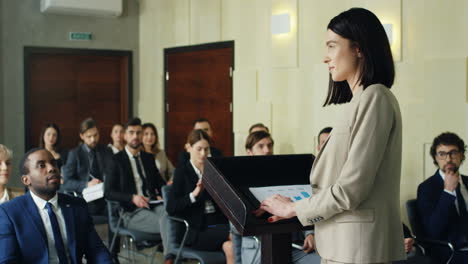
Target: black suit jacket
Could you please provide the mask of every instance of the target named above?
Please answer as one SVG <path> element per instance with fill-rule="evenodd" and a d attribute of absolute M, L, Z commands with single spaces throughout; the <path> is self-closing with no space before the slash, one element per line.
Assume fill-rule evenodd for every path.
<path fill-rule="evenodd" d="M 194 190 L 199 179 L 189 160 L 176 169 L 171 190 L 166 201 L 166 209 L 169 215 L 181 217 L 189 222 L 190 226 L 187 242 L 189 245 L 196 240 L 199 231 L 205 229 L 205 201 L 209 199 L 212 201 L 216 211 L 216 216 L 224 221 L 222 223 L 228 223 L 226 218 L 222 214 L 221 210 L 214 202 L 211 196 L 210 196 L 205 189 L 196 199 L 195 203 L 191 202 L 189 194 Z"/>
<path fill-rule="evenodd" d="M 132 198 L 134 194 L 137 194 L 136 186 L 132 169 L 129 158 L 124 148 L 124 150 L 114 155 L 113 163 L 115 164 L 113 170 L 109 174 L 105 182 L 105 197 L 110 200 L 117 201 L 128 211 L 132 211 L 136 209 L 136 207 L 132 202 Z M 161 195 L 161 188 L 165 183 L 158 170 L 155 163 L 154 155 L 140 150 L 140 156 L 146 176 L 146 185 L 149 198 L 155 199 L 157 195 Z"/>
<path fill-rule="evenodd" d="M 180 166 L 185 165 L 186 162 L 190 160 L 190 153 L 184 150 L 185 151 L 180 152 L 178 156 L 177 166 Z M 210 152 L 212 157 L 223 157 L 223 155 L 222 151 L 216 148 L 212 147 L 210 147 Z"/>
<path fill-rule="evenodd" d="M 428 238 L 447 241 L 451 242 L 457 248 L 462 247 L 465 237 L 463 227 L 462 227 L 464 223 L 455 206 L 456 197 L 444 191 L 444 182 L 438 170 L 435 174 L 420 184 L 418 188 L 417 203 L 420 216 L 422 217 L 425 234 Z M 468 176 L 461 175 L 464 185 L 468 187 Z M 464 197 L 465 201 L 468 197 Z"/>
<path fill-rule="evenodd" d="M 83 189 L 87 187 L 87 184 L 90 179 L 90 175 L 89 173 L 90 169 L 89 154 L 85 148 L 85 144 L 80 144 L 79 146 L 69 152 L 65 165 L 62 168 L 62 173 L 64 182 L 60 190 L 69 191 L 74 191 L 81 195 Z M 110 149 L 103 145 L 96 145 L 96 156 L 98 161 L 101 178 L 100 180 L 104 181 L 112 164 L 112 153 Z"/>

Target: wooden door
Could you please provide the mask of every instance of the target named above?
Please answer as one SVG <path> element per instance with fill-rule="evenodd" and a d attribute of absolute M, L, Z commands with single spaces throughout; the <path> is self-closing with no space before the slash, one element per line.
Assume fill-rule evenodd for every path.
<path fill-rule="evenodd" d="M 234 68 L 234 41 L 214 43 L 201 45 L 175 48 L 165 49 L 165 57 L 166 119 L 165 126 L 166 150 L 171 160 L 176 163 L 178 153 L 183 151 L 188 134 L 192 129 L 194 120 L 202 117 L 209 119 L 214 133 L 213 140 L 213 146 L 222 150 L 225 156 L 233 156 L 233 140 L 232 87 L 232 72 Z"/>
<path fill-rule="evenodd" d="M 48 123 L 55 123 L 60 127 L 62 134 L 62 147 L 69 150 L 79 144 L 79 125 L 87 116 L 96 119 L 100 134 L 100 144 L 106 144 L 110 143 L 110 132 L 113 124 L 126 122 L 130 114 L 131 84 L 131 51 L 114 51 L 38 48 L 27 47 L 25 51 L 25 107 L 26 149 L 38 146 L 40 133 L 43 126 Z"/>

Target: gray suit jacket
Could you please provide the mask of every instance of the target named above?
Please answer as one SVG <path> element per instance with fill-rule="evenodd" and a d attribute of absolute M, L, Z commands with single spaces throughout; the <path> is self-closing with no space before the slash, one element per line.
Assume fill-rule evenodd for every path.
<path fill-rule="evenodd" d="M 348 263 L 379 263 L 405 259 L 400 213 L 400 177 L 401 173 L 402 125 L 398 102 L 390 90 L 381 84 L 376 84 L 355 92 L 350 103 L 340 106 L 342 111 L 339 122 L 333 126 L 333 130 L 314 163 L 310 177 L 313 193 L 312 198 L 295 203 L 295 209 L 299 219 L 303 225 L 315 225 L 315 235 L 317 251 L 324 259 Z"/>
<path fill-rule="evenodd" d="M 90 179 L 90 172 L 89 154 L 86 149 L 84 144 L 81 144 L 71 151 L 69 153 L 66 164 L 62 168 L 62 173 L 64 182 L 61 189 L 65 191 L 72 191 L 81 194 Z M 112 151 L 107 147 L 99 144 L 96 148 L 96 155 L 98 160 L 99 168 L 102 178 L 101 180 L 103 181 L 107 174 L 112 163 Z"/>

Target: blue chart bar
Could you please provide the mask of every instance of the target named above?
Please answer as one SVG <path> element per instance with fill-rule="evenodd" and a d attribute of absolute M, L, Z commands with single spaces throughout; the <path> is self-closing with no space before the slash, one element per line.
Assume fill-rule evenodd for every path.
<path fill-rule="evenodd" d="M 301 192 L 301 194 L 305 197 L 303 198 L 308 198 L 311 196 L 306 192 Z"/>

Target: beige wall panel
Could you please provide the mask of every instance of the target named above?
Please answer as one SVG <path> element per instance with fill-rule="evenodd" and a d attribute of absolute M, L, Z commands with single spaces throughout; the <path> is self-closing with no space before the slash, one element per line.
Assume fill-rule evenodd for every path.
<path fill-rule="evenodd" d="M 257 84 L 257 71 L 253 69 L 248 70 L 236 70 L 234 74 L 233 94 L 234 108 L 234 131 L 235 133 L 246 137 L 250 126 L 255 123 L 262 122 L 267 126 L 271 127 L 271 102 L 258 97 Z M 236 144 L 236 153 L 239 147 Z M 241 145 L 241 151 L 243 148 Z"/>
<path fill-rule="evenodd" d="M 407 62 L 406 60 L 395 64 L 396 75 L 394 84 L 392 88 L 392 92 L 396 95 L 399 100 L 400 106 L 418 104 L 424 104 L 424 97 L 421 95 L 424 95 L 426 91 L 425 87 L 421 84 L 425 79 L 425 72 L 421 69 L 425 69 L 425 61 L 415 61 Z"/>
<path fill-rule="evenodd" d="M 299 54 L 298 58 L 300 67 L 311 67 L 315 64 L 322 62 L 325 55 L 325 37 L 327 29 L 326 29 L 330 19 L 337 15 L 339 13 L 349 8 L 348 1 L 340 1 L 338 5 L 336 1 L 327 1 L 318 5 L 316 1 L 304 0 L 298 0 L 298 44 Z"/>
<path fill-rule="evenodd" d="M 212 42 L 221 41 L 221 0 L 190 0 L 190 40 L 191 44 L 195 44 Z"/>
<path fill-rule="evenodd" d="M 391 46 L 393 57 L 395 61 L 400 61 L 402 57 L 401 58 L 402 23 L 401 12 L 402 14 L 401 4 L 401 0 L 371 1 L 373 0 L 352 0 L 350 4 L 354 7 L 362 7 L 368 9 L 377 15 L 382 24 L 392 24 L 393 32 L 392 36 L 393 40 Z"/>
<path fill-rule="evenodd" d="M 425 41 L 427 49 L 425 51 L 426 56 L 430 58 L 456 57 L 462 54 L 468 55 L 468 40 L 467 36 L 468 30 L 467 23 L 468 21 L 466 17 L 468 14 L 468 2 L 465 0 L 454 0 L 449 2 L 441 1 L 432 1 L 424 2 L 424 6 L 421 6 L 426 14 L 425 21 L 425 28 L 426 32 L 425 37 Z"/>
<path fill-rule="evenodd" d="M 293 69 L 285 70 L 272 70 L 272 80 L 271 93 L 275 95 L 272 97 L 273 107 L 273 126 L 275 141 L 277 146 L 276 150 L 278 154 L 311 153 L 313 148 L 313 137 L 307 135 L 314 125 L 311 121 L 312 107 L 312 98 L 313 92 L 306 83 L 307 79 L 308 71 Z"/>
<path fill-rule="evenodd" d="M 170 1 L 161 1 L 145 0 L 140 2 L 140 36 L 141 62 L 140 75 L 141 81 L 139 89 L 141 95 L 138 105 L 138 116 L 146 122 L 153 122 L 161 131 L 164 124 L 164 98 L 163 73 L 164 69 L 163 64 L 163 49 L 174 44 L 174 27 L 172 23 L 174 20 L 174 2 Z"/>
<path fill-rule="evenodd" d="M 264 0 L 253 1 L 249 0 L 222 0 L 222 40 L 235 40 L 235 60 L 237 68 L 250 67 L 256 67 L 262 64 L 269 65 L 270 57 L 271 44 L 269 31 L 270 3 Z"/>
<path fill-rule="evenodd" d="M 167 11 L 172 11 L 172 23 L 164 24 L 164 26 L 169 27 L 165 30 L 174 30 L 174 46 L 182 46 L 190 44 L 191 14 L 191 9 L 190 11 L 191 4 L 191 0 L 179 0 L 173 1 L 161 0 L 166 2 L 170 2 L 173 7 Z M 163 13 L 167 10 L 162 10 Z"/>
<path fill-rule="evenodd" d="M 272 0 L 271 15 L 275 15 L 279 14 L 288 13 L 290 16 L 290 32 L 282 34 L 275 35 L 271 34 L 271 43 L 272 51 L 271 49 L 272 63 L 272 67 L 289 68 L 293 68 L 298 66 L 298 17 L 297 0 Z M 272 30 L 270 25 L 270 27 L 270 33 Z"/>
<path fill-rule="evenodd" d="M 248 135 L 248 133 L 246 132 L 235 132 L 234 137 L 234 147 L 235 151 L 234 155 L 237 156 L 242 156 L 246 155 L 245 146 L 245 141 Z"/>
<path fill-rule="evenodd" d="M 421 58 L 425 56 L 425 35 L 427 31 L 425 20 L 425 9 L 420 7 L 425 4 L 425 0 L 417 0 L 413 1 L 403 1 L 404 4 L 402 8 L 403 23 L 402 36 L 402 61 L 398 63 L 421 63 Z M 415 72 L 423 72 L 416 68 L 411 68 Z M 405 75 L 411 76 L 412 75 L 402 73 Z"/>

